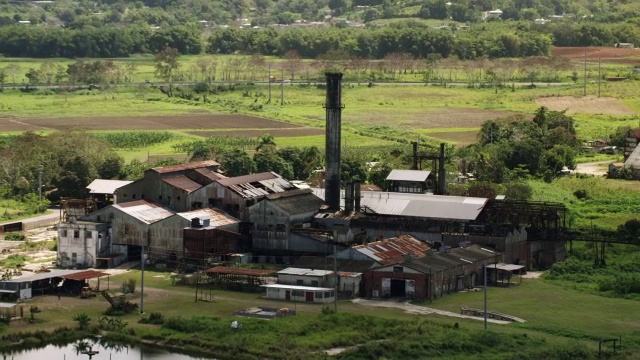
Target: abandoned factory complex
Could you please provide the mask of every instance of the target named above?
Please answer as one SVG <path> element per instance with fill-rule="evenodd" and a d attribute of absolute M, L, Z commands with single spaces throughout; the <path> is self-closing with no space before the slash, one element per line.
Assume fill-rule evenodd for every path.
<path fill-rule="evenodd" d="M 163 262 L 168 268 L 198 268 L 213 283 L 239 289 L 250 287 L 264 292 L 266 298 L 312 302 L 327 302 L 339 297 L 403 297 L 430 300 L 450 292 L 473 287 L 481 283 L 485 264 L 492 283 L 508 282 L 512 275 L 531 268 L 548 266 L 565 258 L 565 207 L 560 204 L 517 201 L 502 197 L 494 198 L 447 196 L 443 150 L 427 159 L 433 160 L 434 171 L 419 170 L 414 161 L 414 170 L 392 170 L 387 179 L 389 192 L 367 190 L 359 181 L 341 182 L 341 73 L 327 75 L 325 167 L 323 188 L 312 188 L 300 181 L 290 181 L 273 172 L 266 172 L 227 178 L 214 160 L 148 169 L 138 181 L 96 180 L 88 186 L 86 199 L 65 199 L 61 208 L 62 221 L 58 226 L 58 265 L 64 268 L 109 268 L 126 261 Z M 233 263 L 281 264 L 280 270 L 255 269 Z"/>

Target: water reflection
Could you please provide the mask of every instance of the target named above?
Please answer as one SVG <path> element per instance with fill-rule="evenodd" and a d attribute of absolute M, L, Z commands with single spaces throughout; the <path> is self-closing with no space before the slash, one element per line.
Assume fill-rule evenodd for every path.
<path fill-rule="evenodd" d="M 212 358 L 197 357 L 164 351 L 157 348 L 145 347 L 138 347 L 108 342 L 100 338 L 93 338 L 91 339 L 84 339 L 76 342 L 61 346 L 57 345 L 48 345 L 42 348 L 18 351 L 14 353 L 5 353 L 1 354 L 3 360 L 72 360 L 123 360 L 127 359 L 144 360 L 204 360 Z"/>

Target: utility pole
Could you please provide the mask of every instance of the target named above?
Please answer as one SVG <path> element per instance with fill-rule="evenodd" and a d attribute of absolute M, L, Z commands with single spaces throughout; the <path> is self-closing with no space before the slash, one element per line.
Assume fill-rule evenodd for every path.
<path fill-rule="evenodd" d="M 271 68 L 271 63 L 269 63 L 269 74 L 268 78 L 269 86 L 268 84 L 269 94 L 269 98 L 268 103 L 271 104 L 272 98 L 272 85 Z"/>
<path fill-rule="evenodd" d="M 282 68 L 282 75 L 281 92 L 281 105 L 284 105 L 284 68 Z"/>
<path fill-rule="evenodd" d="M 486 261 L 483 265 L 484 277 L 484 329 L 487 330 L 487 280 L 487 266 Z"/>
<path fill-rule="evenodd" d="M 601 95 L 601 77 L 602 79 L 601 72 L 601 58 L 599 58 L 598 61 L 598 97 L 599 99 Z"/>
<path fill-rule="evenodd" d="M 587 77 L 587 54 L 585 50 L 584 55 L 584 63 L 583 82 L 583 96 L 586 96 Z"/>
<path fill-rule="evenodd" d="M 144 314 L 144 279 L 145 259 L 144 244 L 142 244 L 141 249 L 141 284 L 140 305 L 140 314 Z M 151 232 L 152 231 L 148 230 L 147 235 L 148 235 L 147 240 L 148 242 L 150 236 Z"/>
<path fill-rule="evenodd" d="M 334 280 L 335 278 L 334 285 L 334 312 L 338 312 L 338 305 L 337 301 L 338 297 L 338 283 L 337 262 L 337 246 L 338 245 L 334 244 Z"/>
<path fill-rule="evenodd" d="M 38 175 L 39 173 L 38 180 L 38 201 L 39 201 L 38 205 L 39 207 L 41 206 L 42 196 L 42 173 L 43 169 L 41 164 L 38 169 Z"/>

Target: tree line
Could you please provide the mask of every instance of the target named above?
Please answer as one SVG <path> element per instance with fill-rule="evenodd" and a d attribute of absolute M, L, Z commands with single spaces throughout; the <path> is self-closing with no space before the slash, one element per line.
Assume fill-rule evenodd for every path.
<path fill-rule="evenodd" d="M 67 29 L 56 27 L 46 27 L 6 26 L 0 28 L 0 54 L 11 57 L 55 58 L 59 57 L 73 58 L 96 57 L 100 58 L 125 57 L 135 54 L 148 53 L 156 53 L 167 47 L 175 48 L 182 54 L 198 54 L 202 52 L 201 31 L 198 27 L 177 26 L 160 29 L 153 31 L 147 27 L 141 26 L 119 27 L 91 27 L 79 29 Z"/>

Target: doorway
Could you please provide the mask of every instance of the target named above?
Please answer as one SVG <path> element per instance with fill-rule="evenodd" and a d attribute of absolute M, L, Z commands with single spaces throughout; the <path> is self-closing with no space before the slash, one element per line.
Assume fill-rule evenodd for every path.
<path fill-rule="evenodd" d="M 314 293 L 312 292 L 306 292 L 305 295 L 305 301 L 308 302 L 313 302 L 314 300 Z"/>
<path fill-rule="evenodd" d="M 291 291 L 287 290 L 285 292 L 285 298 L 286 300 L 290 300 L 291 298 Z"/>
<path fill-rule="evenodd" d="M 406 287 L 405 280 L 401 280 L 391 279 L 390 294 L 391 297 L 405 297 L 406 295 Z"/>

